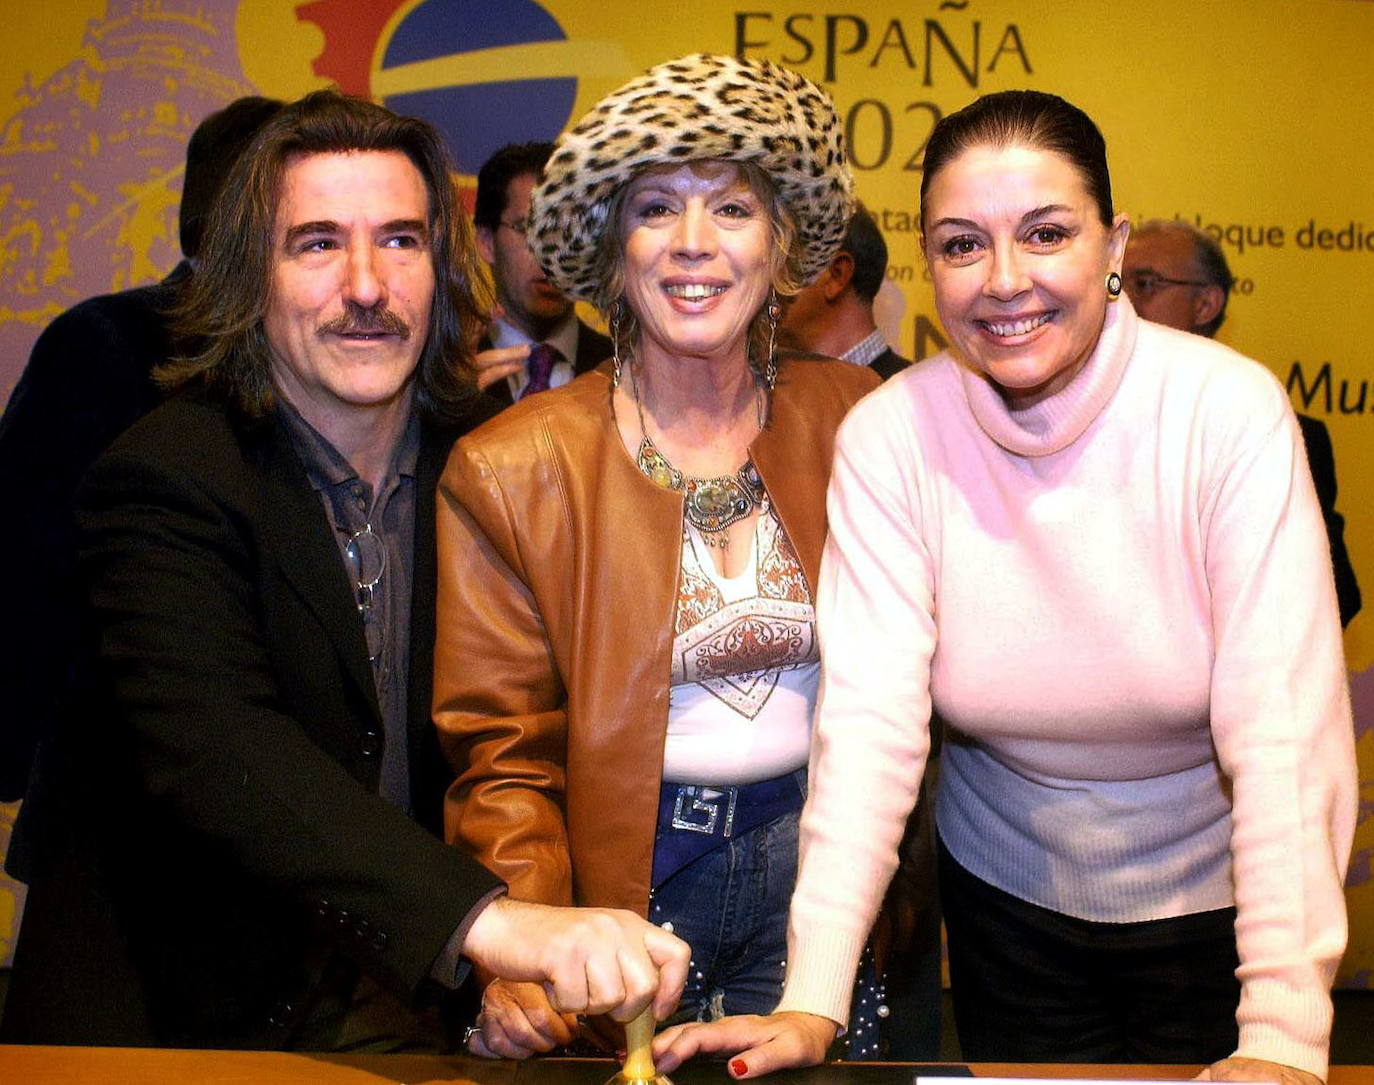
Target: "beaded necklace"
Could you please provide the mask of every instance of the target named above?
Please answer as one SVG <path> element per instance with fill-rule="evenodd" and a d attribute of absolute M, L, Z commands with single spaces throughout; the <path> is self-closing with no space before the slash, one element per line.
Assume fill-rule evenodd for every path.
<path fill-rule="evenodd" d="M 636 455 L 636 463 L 642 473 L 656 484 L 684 495 L 684 516 L 700 533 L 706 545 L 723 549 L 729 546 L 728 529 L 749 515 L 755 508 L 768 509 L 768 497 L 761 478 L 752 460 L 747 460 L 734 474 L 708 478 L 689 477 L 675 468 L 656 446 L 648 433 L 636 376 L 633 366 L 631 372 L 632 391 L 642 436 Z"/>

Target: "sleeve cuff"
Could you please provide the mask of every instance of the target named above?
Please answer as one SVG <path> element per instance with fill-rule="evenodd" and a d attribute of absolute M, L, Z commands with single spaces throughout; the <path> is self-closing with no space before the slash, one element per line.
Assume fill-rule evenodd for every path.
<path fill-rule="evenodd" d="M 836 1022 L 842 1033 L 847 1026 L 856 970 L 865 941 L 865 934 L 832 929 L 817 929 L 812 925 L 797 923 L 789 935 L 789 959 L 786 982 L 778 1010 L 800 1011 L 826 1017 Z M 803 936 L 796 931 L 798 926 L 808 928 Z"/>
<path fill-rule="evenodd" d="M 1244 986 L 1239 1011 L 1239 1040 L 1236 1055 L 1270 1061 L 1309 1072 L 1325 1080 L 1329 1066 L 1329 1045 L 1333 1014 L 1330 996 L 1326 990 L 1296 990 L 1288 985 L 1274 981 L 1253 981 Z"/>
<path fill-rule="evenodd" d="M 466 980 L 472 965 L 462 957 L 462 949 L 469 931 L 476 918 L 492 901 L 506 893 L 505 886 L 497 886 L 481 898 L 465 915 L 459 925 L 450 936 L 445 946 L 436 959 L 430 971 L 430 977 L 436 982 L 449 989 L 456 989 Z"/>

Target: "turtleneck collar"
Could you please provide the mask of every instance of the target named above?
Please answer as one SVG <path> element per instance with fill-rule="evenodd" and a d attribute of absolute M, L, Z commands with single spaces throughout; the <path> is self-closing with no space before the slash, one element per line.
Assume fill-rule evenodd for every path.
<path fill-rule="evenodd" d="M 1013 454 L 1030 457 L 1046 456 L 1061 451 L 1077 439 L 1103 410 L 1120 383 L 1135 344 L 1139 320 L 1125 295 L 1108 304 L 1103 330 L 1086 364 L 1063 389 L 1029 407 L 1012 410 L 991 380 L 961 364 L 960 373 L 967 402 L 980 427 L 993 440 Z"/>

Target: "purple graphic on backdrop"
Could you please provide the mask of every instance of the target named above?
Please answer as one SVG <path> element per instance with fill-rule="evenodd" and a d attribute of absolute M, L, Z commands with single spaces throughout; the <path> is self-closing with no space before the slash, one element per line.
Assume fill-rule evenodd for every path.
<path fill-rule="evenodd" d="M 87 24 L 80 55 L 41 83 L 26 82 L 13 103 L 0 103 L 0 401 L 7 398 L 39 333 L 55 315 L 86 297 L 156 281 L 178 261 L 177 214 L 186 141 L 200 119 L 234 98 L 254 91 L 241 70 L 233 31 L 238 0 L 162 0 L 157 6 L 138 0 L 109 0 L 105 14 Z"/>

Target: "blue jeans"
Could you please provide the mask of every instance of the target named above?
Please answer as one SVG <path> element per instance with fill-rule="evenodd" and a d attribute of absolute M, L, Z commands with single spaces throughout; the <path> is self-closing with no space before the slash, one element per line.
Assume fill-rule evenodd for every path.
<path fill-rule="evenodd" d="M 693 948 L 686 988 L 673 1022 L 714 1019 L 724 1015 L 768 1014 L 780 999 L 785 969 L 787 914 L 796 875 L 799 812 L 791 812 L 722 844 L 672 875 L 652 892 L 650 921 L 667 926 Z"/>

